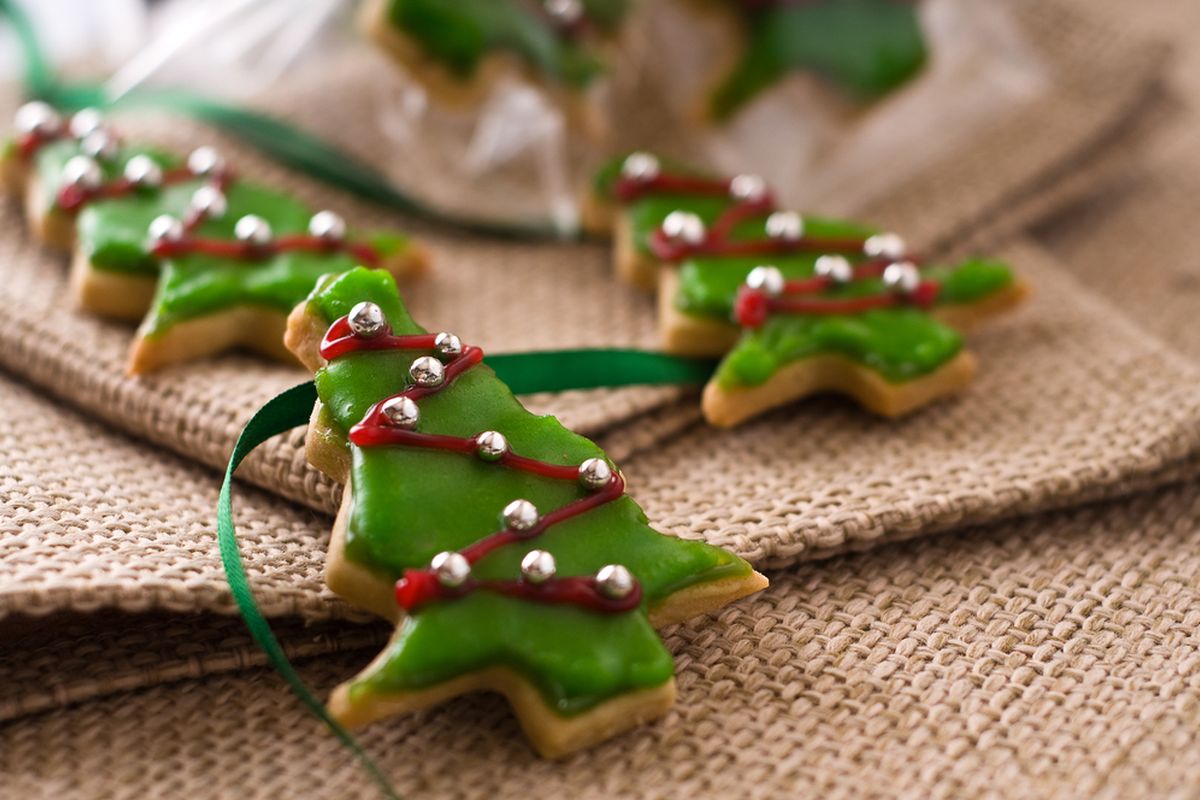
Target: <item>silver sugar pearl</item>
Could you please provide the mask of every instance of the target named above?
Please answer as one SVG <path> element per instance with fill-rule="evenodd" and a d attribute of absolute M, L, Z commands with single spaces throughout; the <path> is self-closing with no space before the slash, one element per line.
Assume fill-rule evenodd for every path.
<path fill-rule="evenodd" d="M 787 241 L 797 241 L 803 237 L 805 228 L 803 217 L 797 211 L 785 210 L 771 213 L 767 218 L 765 224 L 765 233 L 772 239 Z"/>
<path fill-rule="evenodd" d="M 163 171 L 160 165 L 147 155 L 139 154 L 130 158 L 124 167 L 123 174 L 124 178 L 137 187 L 146 188 L 159 188 L 163 182 Z"/>
<path fill-rule="evenodd" d="M 520 565 L 522 578 L 530 584 L 542 584 L 553 578 L 556 573 L 556 564 L 554 556 L 547 551 L 535 549 L 528 552 L 523 558 Z"/>
<path fill-rule="evenodd" d="M 635 152 L 626 157 L 622 164 L 621 173 L 624 178 L 636 181 L 645 182 L 653 180 L 661 173 L 661 166 L 658 158 L 651 154 L 644 152 Z"/>
<path fill-rule="evenodd" d="M 611 564 L 603 567 L 596 573 L 596 582 L 597 588 L 602 595 L 610 599 L 619 600 L 628 597 L 635 587 L 635 580 L 631 572 L 621 564 Z"/>
<path fill-rule="evenodd" d="M 475 436 L 476 452 L 481 461 L 494 462 L 502 458 L 509 450 L 509 445 L 505 436 L 497 431 L 485 431 Z"/>
<path fill-rule="evenodd" d="M 113 159 L 119 151 L 119 144 L 114 136 L 104 129 L 97 129 L 83 137 L 80 146 L 82 152 L 86 155 L 100 161 L 107 161 Z"/>
<path fill-rule="evenodd" d="M 434 556 L 430 563 L 431 568 L 440 585 L 449 588 L 457 588 L 462 586 L 469 578 L 471 574 L 471 565 L 461 553 L 449 551 L 443 551 Z"/>
<path fill-rule="evenodd" d="M 371 338 L 383 332 L 387 326 L 386 320 L 382 309 L 375 303 L 364 301 L 353 306 L 348 315 L 347 319 L 349 327 L 354 335 L 361 338 Z"/>
<path fill-rule="evenodd" d="M 46 103 L 39 101 L 31 101 L 21 106 L 17 111 L 14 118 L 14 126 L 18 135 L 29 135 L 50 136 L 59 132 L 62 127 L 62 117 L 53 107 Z"/>
<path fill-rule="evenodd" d="M 102 185 L 104 177 L 101 168 L 93 158 L 83 155 L 76 155 L 69 159 L 64 166 L 62 178 L 64 185 L 81 188 L 87 190 L 93 190 L 98 188 Z"/>
<path fill-rule="evenodd" d="M 264 246 L 272 242 L 273 234 L 270 224 L 260 216 L 252 214 L 247 214 L 238 219 L 234 228 L 234 235 L 240 241 L 259 246 Z"/>
<path fill-rule="evenodd" d="M 731 179 L 729 186 L 730 196 L 735 200 L 742 202 L 759 202 L 767 196 L 767 188 L 765 180 L 759 175 L 746 173 L 738 175 Z"/>
<path fill-rule="evenodd" d="M 921 275 L 916 265 L 911 262 L 904 261 L 891 264 L 885 268 L 882 277 L 884 284 L 894 291 L 906 294 L 914 292 L 921 285 Z"/>
<path fill-rule="evenodd" d="M 72 137 L 81 140 L 93 133 L 102 129 L 104 121 L 102 113 L 97 108 L 84 108 L 72 115 L 68 124 L 68 131 Z"/>
<path fill-rule="evenodd" d="M 703 243 L 706 235 L 705 226 L 701 218 L 694 213 L 675 209 L 666 216 L 661 225 L 661 231 L 669 239 L 691 245 L 697 245 Z"/>
<path fill-rule="evenodd" d="M 760 291 L 770 296 L 778 296 L 783 292 L 785 284 L 785 278 L 777 267 L 769 265 L 761 265 L 752 269 L 745 279 L 745 283 L 750 289 Z"/>
<path fill-rule="evenodd" d="M 151 248 L 161 243 L 179 241 L 184 237 L 185 231 L 183 223 L 177 218 L 167 213 L 154 218 L 148 227 L 147 235 Z"/>
<path fill-rule="evenodd" d="M 347 234 L 347 224 L 344 218 L 335 212 L 328 210 L 322 210 L 313 215 L 309 222 L 308 229 L 309 234 L 317 238 L 329 241 L 341 241 L 345 239 Z"/>
<path fill-rule="evenodd" d="M 579 468 L 579 481 L 584 488 L 593 491 L 597 491 L 606 487 L 612 479 L 612 469 L 605 459 L 597 457 L 592 457 L 583 461 Z"/>
<path fill-rule="evenodd" d="M 227 199 L 224 193 L 214 185 L 205 185 L 196 189 L 190 200 L 190 206 L 192 210 L 208 219 L 218 219 L 224 216 L 228 209 Z"/>
<path fill-rule="evenodd" d="M 441 332 L 436 335 L 434 345 L 439 354 L 446 356 L 459 356 L 462 352 L 462 343 L 458 336 L 452 333 L 446 332 Z"/>
<path fill-rule="evenodd" d="M 820 277 L 826 278 L 835 283 L 846 283 L 852 281 L 854 274 L 854 269 L 848 259 L 840 255 L 822 255 L 816 260 L 814 268 L 815 274 Z"/>
<path fill-rule="evenodd" d="M 574 24 L 582 18 L 585 10 L 581 0 L 544 0 L 543 5 L 548 15 L 561 24 Z"/>
<path fill-rule="evenodd" d="M 441 361 L 431 356 L 421 356 L 414 360 L 410 366 L 409 374 L 415 384 L 420 387 L 429 388 L 440 386 L 445 378 L 445 368 Z"/>
<path fill-rule="evenodd" d="M 397 396 L 385 400 L 381 407 L 381 411 L 388 424 L 394 427 L 405 429 L 410 429 L 416 426 L 419 420 L 420 413 L 418 405 L 410 398 L 405 396 Z"/>
<path fill-rule="evenodd" d="M 202 176 L 208 176 L 223 171 L 225 167 L 225 161 L 215 148 L 208 146 L 202 146 L 192 151 L 187 158 L 187 168 L 193 175 Z"/>
<path fill-rule="evenodd" d="M 503 509 L 502 518 L 505 527 L 514 531 L 526 531 L 534 527 L 539 521 L 539 513 L 535 506 L 527 500 L 518 499 L 511 502 Z"/>
<path fill-rule="evenodd" d="M 863 251 L 866 256 L 873 258 L 896 260 L 905 257 L 907 248 L 905 241 L 896 233 L 881 233 L 870 236 L 864 243 Z"/>

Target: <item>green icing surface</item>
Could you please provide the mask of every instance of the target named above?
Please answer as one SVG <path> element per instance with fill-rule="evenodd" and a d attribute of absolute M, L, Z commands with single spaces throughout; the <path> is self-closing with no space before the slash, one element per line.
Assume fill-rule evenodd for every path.
<path fill-rule="evenodd" d="M 837 354 L 872 368 L 889 382 L 903 382 L 930 373 L 953 358 L 963 346 L 960 335 L 919 308 L 899 307 L 872 310 L 854 315 L 817 315 L 773 314 L 761 328 L 747 331 L 720 365 L 715 378 L 722 387 L 759 386 L 786 364 L 809 356 Z M 963 304 L 981 300 L 1013 284 L 1012 271 L 1003 263 L 971 259 L 953 268 L 932 268 L 922 271 L 927 277 L 941 282 L 938 305 Z M 695 265 L 676 302 L 681 305 L 705 303 L 704 310 L 726 319 L 731 311 L 733 294 L 725 294 L 724 304 L 718 302 L 715 287 L 727 287 L 732 279 L 734 293 L 741 280 L 719 272 L 725 267 L 742 278 L 755 265 L 710 263 Z M 849 297 L 876 294 L 884 290 L 880 280 L 864 280 L 824 293 L 823 297 Z M 789 277 L 802 277 L 812 274 L 812 264 L 789 259 L 773 262 Z M 691 291 L 695 301 L 683 298 Z"/>
<path fill-rule="evenodd" d="M 603 71 L 603 64 L 593 52 L 557 31 L 545 16 L 521 0 L 392 0 L 387 12 L 391 23 L 418 41 L 427 54 L 443 63 L 453 74 L 465 79 L 470 78 L 488 54 L 497 50 L 513 53 L 541 74 L 575 88 L 586 86 Z M 628 0 L 585 0 L 584 5 L 590 20 L 602 30 L 612 32 L 623 18 L 629 5 Z"/>
<path fill-rule="evenodd" d="M 591 574 L 606 563 L 623 563 L 637 576 L 647 595 L 641 611 L 609 615 L 574 607 L 539 604 L 480 591 L 458 600 L 434 603 L 405 618 L 385 657 L 351 689 L 358 694 L 419 689 L 491 665 L 506 665 L 535 683 L 549 704 L 563 714 L 579 712 L 618 694 L 663 683 L 673 675 L 673 662 L 647 620 L 646 609 L 676 591 L 693 584 L 750 573 L 743 560 L 709 545 L 665 536 L 651 529 L 640 507 L 627 496 L 555 526 L 535 540 L 504 547 L 474 565 L 477 577 L 510 579 L 518 575 L 520 558 L 531 548 L 547 549 L 555 555 L 560 575 Z M 500 509 L 518 496 L 529 500 L 545 513 L 586 495 L 576 484 L 537 477 L 461 455 L 403 447 L 351 448 L 353 501 L 346 542 L 346 557 L 393 581 L 407 568 L 424 568 L 438 551 L 460 548 L 500 528 Z M 421 400 L 421 431 L 469 437 L 489 428 L 503 432 L 516 453 L 555 463 L 572 464 L 603 453 L 594 443 L 563 428 L 555 418 L 530 415 L 488 367 L 477 365 L 441 392 Z M 346 355 L 316 373 L 319 396 L 338 426 L 347 431 L 376 402 L 406 388 L 407 367 L 422 351 L 389 351 Z M 422 332 L 403 308 L 392 279 L 382 272 L 357 269 L 324 282 L 312 296 L 309 307 L 330 323 L 362 300 L 380 304 L 397 334 Z"/>
<path fill-rule="evenodd" d="M 816 0 L 804 3 L 786 3 L 774 8 L 746 14 L 746 41 L 740 61 L 711 97 L 711 112 L 716 119 L 728 119 L 760 92 L 793 71 L 810 71 L 828 78 L 857 99 L 871 100 L 887 94 L 912 78 L 923 66 L 928 56 L 915 4 L 890 0 Z"/>
<path fill-rule="evenodd" d="M 351 268 L 357 264 L 350 254 L 294 251 L 259 260 L 231 260 L 204 254 L 194 254 L 164 260 L 158 288 L 143 330 L 146 335 L 153 336 L 181 321 L 244 304 L 258 305 L 286 313 L 309 294 L 322 274 Z M 195 231 L 199 238 L 233 240 L 236 221 L 245 214 L 253 213 L 268 220 L 276 236 L 305 232 L 312 212 L 307 206 L 284 194 L 242 181 L 235 181 L 227 190 L 228 212 L 220 219 L 204 221 Z"/>

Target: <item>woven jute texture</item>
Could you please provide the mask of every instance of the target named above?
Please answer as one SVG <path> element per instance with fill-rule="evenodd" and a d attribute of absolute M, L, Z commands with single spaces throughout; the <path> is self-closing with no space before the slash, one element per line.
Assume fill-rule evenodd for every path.
<path fill-rule="evenodd" d="M 538 760 L 526 746 L 502 701 L 485 695 L 457 700 L 434 711 L 373 726 L 362 733 L 365 744 L 408 797 L 798 797 L 1190 797 L 1200 790 L 1200 772 L 1194 754 L 1200 720 L 1200 487 L 1193 484 L 1087 509 L 883 548 L 771 575 L 774 585 L 760 597 L 666 633 L 678 663 L 679 701 L 667 717 L 561 763 Z M 30 717 L 0 730 L 0 795 L 13 797 L 374 797 L 347 753 L 300 709 L 274 674 L 261 669 L 123 693 L 82 706 Z M 305 677 L 326 688 L 364 664 L 368 651 L 302 662 Z"/>

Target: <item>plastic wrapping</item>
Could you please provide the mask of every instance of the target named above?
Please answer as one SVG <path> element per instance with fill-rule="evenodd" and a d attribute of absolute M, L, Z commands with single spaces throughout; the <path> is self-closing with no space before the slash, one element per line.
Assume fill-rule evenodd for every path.
<path fill-rule="evenodd" d="M 276 112 L 375 167 L 398 189 L 448 212 L 504 222 L 551 221 L 565 234 L 577 227 L 579 195 L 598 162 L 613 153 L 644 147 L 709 165 L 724 172 L 757 172 L 767 175 L 787 203 L 827 213 L 845 213 L 901 182 L 993 121 L 1045 90 L 1044 75 L 1003 8 L 983 0 L 927 0 L 919 7 L 929 60 L 915 79 L 876 103 L 856 103 L 818 76 L 797 72 L 778 80 L 722 124 L 705 119 L 700 110 L 715 78 L 732 63 L 740 40 L 734 19 L 695 0 L 642 0 L 627 19 L 619 38 L 606 51 L 612 65 L 606 79 L 563 107 L 562 94 L 516 67 L 490 75 L 484 94 L 471 103 L 451 102 L 363 36 L 355 4 L 346 0 L 172 0 L 163 5 L 147 45 L 113 74 L 106 87 L 115 96 L 141 86 L 178 87 Z M 580 105 L 607 130 L 579 124 Z"/>

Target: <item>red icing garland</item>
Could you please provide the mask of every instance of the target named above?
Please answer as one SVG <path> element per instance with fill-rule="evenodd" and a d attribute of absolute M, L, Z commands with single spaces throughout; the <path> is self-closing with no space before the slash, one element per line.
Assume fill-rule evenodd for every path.
<path fill-rule="evenodd" d="M 660 228 L 650 233 L 649 246 L 655 257 L 666 262 L 677 262 L 694 255 L 727 256 L 765 255 L 802 252 L 853 256 L 862 254 L 867 239 L 863 237 L 810 237 L 737 240 L 730 237 L 737 225 L 753 217 L 769 214 L 777 209 L 770 192 L 761 197 L 734 202 L 705 230 L 703 242 L 691 243 L 670 237 Z M 734 319 L 744 327 L 760 327 L 771 313 L 814 314 L 851 314 L 907 303 L 928 309 L 935 303 L 940 286 L 934 281 L 924 281 L 911 292 L 894 292 L 855 298 L 790 298 L 786 295 L 806 295 L 822 292 L 834 285 L 834 281 L 824 275 L 785 282 L 779 297 L 773 297 L 763 290 L 742 286 L 735 300 Z M 647 194 L 662 193 L 729 195 L 732 180 L 673 175 L 660 172 L 651 178 L 619 177 L 613 190 L 618 202 L 629 203 Z M 879 276 L 894 260 L 874 259 L 855 265 L 852 280 Z M 916 263 L 915 256 L 904 259 Z"/>
<path fill-rule="evenodd" d="M 588 576 L 555 577 L 537 584 L 522 580 L 470 580 L 455 588 L 443 586 L 432 569 L 408 569 L 396 585 L 397 604 L 409 612 L 429 602 L 461 597 L 479 589 L 533 601 L 576 605 L 598 612 L 614 613 L 629 611 L 639 606 L 643 592 L 639 582 L 627 596 L 615 600 L 601 592 L 595 578 Z M 483 352 L 479 347 L 464 345 L 460 353 L 446 364 L 442 384 L 432 387 L 413 386 L 372 406 L 362 420 L 350 429 L 349 439 L 358 446 L 409 446 L 473 455 L 478 449 L 474 438 L 415 432 L 391 425 L 382 411 L 384 404 L 398 396 L 416 400 L 437 393 L 451 384 L 457 377 L 482 362 Z M 538 537 L 551 527 L 620 498 L 624 493 L 624 479 L 615 470 L 607 485 L 589 495 L 543 515 L 531 528 L 524 530 L 503 529 L 492 533 L 457 551 L 472 565 L 502 546 Z M 436 334 L 396 335 L 389 330 L 370 337 L 355 336 L 345 316 L 332 323 L 321 344 L 319 353 L 327 362 L 353 352 L 434 349 Z M 578 481 L 578 466 L 549 463 L 506 451 L 494 464 L 557 480 Z"/>
<path fill-rule="evenodd" d="M 294 234 L 281 237 L 268 244 L 259 244 L 251 242 L 186 237 L 182 239 L 158 242 L 152 249 L 152 253 L 160 258 L 167 258 L 197 253 L 238 260 L 261 260 L 281 253 L 297 251 L 320 252 L 346 252 L 365 265 L 373 267 L 380 265 L 381 257 L 373 247 L 363 243 L 338 240 L 331 240 L 304 234 Z"/>
<path fill-rule="evenodd" d="M 327 239 L 303 234 L 294 234 L 281 237 L 269 244 L 263 245 L 247 242 L 190 238 L 160 242 L 152 248 L 151 253 L 161 258 L 199 253 L 240 260 L 256 260 L 291 251 L 326 252 L 345 252 L 367 266 L 378 267 L 383 258 L 375 248 L 366 243 Z M 92 189 L 76 186 L 63 186 L 57 195 L 56 204 L 63 212 L 76 213 L 88 203 L 98 200 L 119 198 L 138 191 L 139 185 L 121 176 Z M 69 123 L 54 132 L 25 134 L 18 139 L 17 146 L 20 158 L 30 160 L 41 147 L 52 141 L 69 137 Z M 200 177 L 183 165 L 163 170 L 162 186 L 168 186 Z M 231 170 L 223 169 L 210 176 L 209 184 L 222 193 L 226 192 L 234 177 Z M 183 221 L 185 231 L 191 233 L 206 219 L 204 210 L 192 209 Z"/>
<path fill-rule="evenodd" d="M 753 289 L 743 285 L 739 290 L 734 307 L 734 315 L 737 322 L 744 327 L 756 328 L 762 325 L 770 314 L 779 313 L 820 315 L 855 314 L 870 310 L 908 304 L 924 308 L 933 307 L 941 285 L 933 281 L 922 281 L 914 291 L 902 294 L 893 292 L 853 298 L 790 299 L 785 296 L 772 297 L 761 289 Z M 807 295 L 812 290 L 799 292 Z"/>

